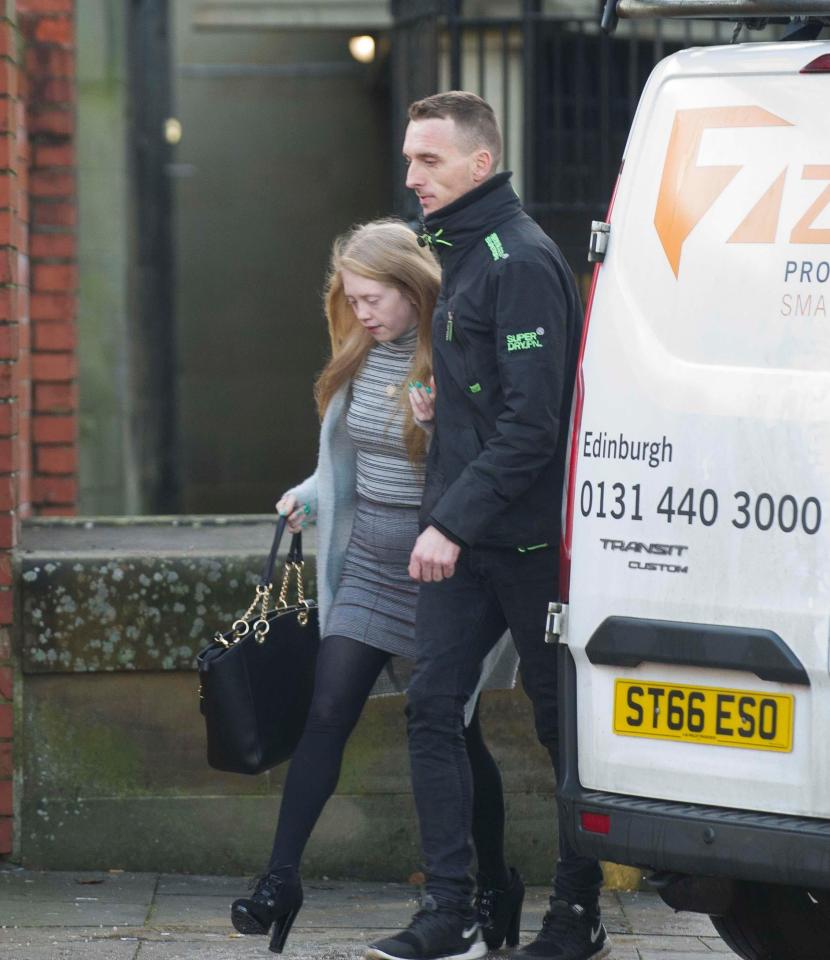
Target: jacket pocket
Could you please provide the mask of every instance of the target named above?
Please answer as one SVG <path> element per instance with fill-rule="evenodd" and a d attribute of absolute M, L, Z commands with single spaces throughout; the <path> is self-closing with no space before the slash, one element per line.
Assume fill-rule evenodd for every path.
<path fill-rule="evenodd" d="M 453 378 L 466 395 L 474 397 L 482 391 L 482 385 L 476 371 L 476 366 L 473 356 L 474 351 L 473 338 L 469 335 L 454 309 L 450 307 L 447 311 L 445 322 L 445 333 L 442 353 L 448 368 Z"/>

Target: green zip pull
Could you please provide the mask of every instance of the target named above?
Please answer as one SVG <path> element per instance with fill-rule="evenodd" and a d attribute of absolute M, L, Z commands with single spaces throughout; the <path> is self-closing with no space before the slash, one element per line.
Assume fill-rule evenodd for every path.
<path fill-rule="evenodd" d="M 550 546 L 547 542 L 543 543 L 525 547 L 517 547 L 518 552 L 522 553 L 526 553 L 541 549 Z"/>
<path fill-rule="evenodd" d="M 453 337 L 453 311 L 448 311 L 448 318 L 446 328 L 446 336 L 445 334 L 446 341 L 452 341 Z"/>
<path fill-rule="evenodd" d="M 424 228 L 424 232 L 418 235 L 417 240 L 418 244 L 423 247 L 430 247 L 434 249 L 436 245 L 440 245 L 448 247 L 453 247 L 452 243 L 441 238 L 444 231 L 442 227 L 435 234 L 431 234 L 428 229 Z"/>

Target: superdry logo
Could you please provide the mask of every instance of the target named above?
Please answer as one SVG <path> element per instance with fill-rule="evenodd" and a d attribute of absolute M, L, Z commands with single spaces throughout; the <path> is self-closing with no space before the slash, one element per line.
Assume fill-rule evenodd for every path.
<path fill-rule="evenodd" d="M 508 352 L 538 348 L 542 348 L 543 344 L 539 341 L 537 331 L 530 331 L 513 334 L 506 334 L 506 343 Z"/>
<path fill-rule="evenodd" d="M 735 106 L 678 110 L 675 115 L 666 155 L 654 217 L 654 224 L 666 257 L 675 275 L 679 276 L 681 253 L 685 241 L 739 172 L 745 164 L 703 165 L 698 162 L 703 135 L 709 130 L 793 126 L 789 121 L 757 106 Z M 762 183 L 759 197 L 728 238 L 729 243 L 774 243 L 777 237 L 785 181 L 790 164 L 785 164 L 772 182 Z M 830 203 L 830 185 L 815 200 L 791 228 L 789 239 L 791 243 L 830 243 L 830 229 L 812 226 Z M 830 165 L 803 164 L 800 168 L 800 179 L 830 181 Z"/>

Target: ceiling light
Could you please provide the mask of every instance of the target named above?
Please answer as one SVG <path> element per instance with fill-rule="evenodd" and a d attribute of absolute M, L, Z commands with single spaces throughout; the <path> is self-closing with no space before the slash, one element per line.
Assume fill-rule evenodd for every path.
<path fill-rule="evenodd" d="M 351 56 L 360 63 L 369 63 L 373 61 L 375 57 L 376 46 L 374 37 L 367 35 L 356 35 L 349 39 L 348 45 Z"/>

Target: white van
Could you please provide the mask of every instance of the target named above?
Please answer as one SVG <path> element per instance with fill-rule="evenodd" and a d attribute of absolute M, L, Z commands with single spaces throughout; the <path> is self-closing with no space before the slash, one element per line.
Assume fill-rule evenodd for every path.
<path fill-rule="evenodd" d="M 604 259 L 597 267 L 588 308 L 574 412 L 563 540 L 564 608 L 548 625 L 558 637 L 565 762 L 560 792 L 563 824 L 582 853 L 650 869 L 664 899 L 673 907 L 710 913 L 721 936 L 744 960 L 827 960 L 830 956 L 830 217 L 830 42 L 749 43 L 683 51 L 658 64 L 644 90 L 631 131 L 607 223 L 594 225 L 593 246 Z"/>

